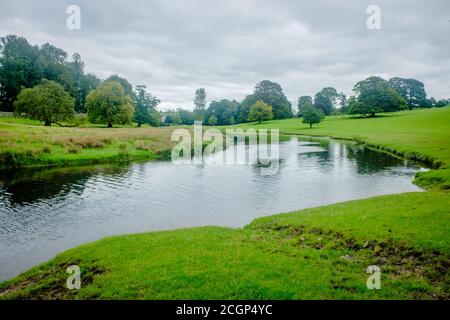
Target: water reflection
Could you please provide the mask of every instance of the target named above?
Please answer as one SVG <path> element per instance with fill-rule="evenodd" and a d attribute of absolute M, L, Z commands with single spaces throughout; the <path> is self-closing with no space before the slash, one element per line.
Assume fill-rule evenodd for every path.
<path fill-rule="evenodd" d="M 43 170 L 20 170 L 0 173 L 0 279 L 5 279 L 70 247 L 110 235 L 206 225 L 241 226 L 260 216 L 382 194 L 421 190 L 412 184 L 413 175 L 419 167 L 406 165 L 399 159 L 354 145 L 335 141 L 295 138 L 280 144 L 279 170 L 273 175 L 261 175 L 262 167 L 257 165 L 174 165 L 169 162 L 153 162 Z"/>

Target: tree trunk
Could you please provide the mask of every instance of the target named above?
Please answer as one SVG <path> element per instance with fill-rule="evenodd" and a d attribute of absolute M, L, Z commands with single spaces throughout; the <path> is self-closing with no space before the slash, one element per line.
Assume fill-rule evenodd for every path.
<path fill-rule="evenodd" d="M 308 124 L 310 125 L 310 128 L 312 128 L 312 123 Z"/>
<path fill-rule="evenodd" d="M 110 121 L 108 124 L 108 128 L 112 128 L 112 123 Z"/>
<path fill-rule="evenodd" d="M 45 122 L 44 126 L 51 126 L 51 121 L 49 120 L 45 120 Z"/>
<path fill-rule="evenodd" d="M 140 128 L 141 127 L 141 123 L 138 123 L 137 127 Z"/>
<path fill-rule="evenodd" d="M 375 117 L 375 113 L 371 113 L 370 116 L 371 117 Z"/>

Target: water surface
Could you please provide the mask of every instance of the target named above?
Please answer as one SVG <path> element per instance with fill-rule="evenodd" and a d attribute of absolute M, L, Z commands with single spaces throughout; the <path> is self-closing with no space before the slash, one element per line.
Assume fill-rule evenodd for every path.
<path fill-rule="evenodd" d="M 51 258 L 56 254 L 74 246 L 112 235 L 187 227 L 211 225 L 234 227 L 242 227 L 255 218 L 271 214 L 378 195 L 422 190 L 412 184 L 413 176 L 420 168 L 405 161 L 355 145 L 336 141 L 293 138 L 280 144 L 280 164 L 278 173 L 274 175 L 260 175 L 261 168 L 254 165 L 175 165 L 170 162 L 151 162 L 116 165 L 66 168 L 66 169 L 26 170 L 0 173 L 0 280 L 4 280 Z"/>

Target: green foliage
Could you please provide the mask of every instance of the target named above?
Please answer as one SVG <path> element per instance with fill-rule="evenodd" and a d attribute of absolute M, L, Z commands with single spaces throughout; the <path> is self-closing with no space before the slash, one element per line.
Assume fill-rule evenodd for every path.
<path fill-rule="evenodd" d="M 244 122 L 248 121 L 249 112 L 251 107 L 259 100 L 261 100 L 268 104 L 272 106 L 273 118 L 276 119 L 290 118 L 294 116 L 293 115 L 291 104 L 285 96 L 281 87 L 278 83 L 273 82 L 265 80 L 256 85 L 255 89 L 253 94 L 246 96 L 246 97 L 241 104 L 238 111 L 238 122 Z"/>
<path fill-rule="evenodd" d="M 249 121 L 258 121 L 259 124 L 263 121 L 269 120 L 273 118 L 272 108 L 273 107 L 261 100 L 258 100 L 251 108 L 249 113 L 248 120 Z"/>
<path fill-rule="evenodd" d="M 206 96 L 207 98 L 206 92 L 204 88 L 200 88 L 196 90 L 194 100 L 194 112 L 196 116 L 196 120 L 198 120 L 203 121 L 205 117 L 206 107 L 207 102 L 206 101 Z"/>
<path fill-rule="evenodd" d="M 444 192 L 425 192 L 383 196 L 337 204 L 257 219 L 244 228 L 237 229 L 206 227 L 110 237 L 66 251 L 50 261 L 0 285 L 0 297 L 6 299 L 306 299 L 448 299 L 448 283 L 446 266 L 449 258 L 449 215 L 450 197 Z M 80 290 L 61 290 L 67 279 L 66 267 L 75 263 L 81 267 L 82 285 Z M 378 265 L 382 270 L 382 290 L 367 290 L 366 283 L 368 276 L 366 270 L 368 265 Z"/>
<path fill-rule="evenodd" d="M 208 119 L 213 115 L 215 115 L 217 120 L 217 125 L 227 125 L 236 123 L 236 117 L 237 111 L 239 107 L 239 103 L 234 100 L 232 101 L 224 99 L 217 102 L 216 101 L 212 101 L 209 106 L 207 110 L 207 117 Z"/>
<path fill-rule="evenodd" d="M 339 96 L 337 93 L 336 89 L 330 87 L 324 88 L 314 96 L 314 107 L 321 110 L 323 114 L 328 115 L 332 114 L 333 110 L 333 106 L 336 102 L 337 97 Z"/>
<path fill-rule="evenodd" d="M 105 81 L 100 84 L 98 88 L 90 92 L 86 100 L 86 104 L 90 121 L 96 123 L 102 123 L 107 124 L 109 128 L 114 124 L 126 124 L 131 122 L 134 111 L 134 108 L 132 102 L 131 97 L 126 94 L 124 89 L 120 83 L 116 81 Z"/>
<path fill-rule="evenodd" d="M 11 111 L 15 100 L 22 87 L 30 88 L 40 83 L 42 79 L 52 80 L 62 85 L 67 92 L 75 99 L 75 110 L 79 112 L 85 112 L 84 104 L 87 94 L 99 84 L 100 80 L 92 74 L 84 75 L 84 65 L 79 54 L 75 53 L 72 57 L 72 61 L 68 61 L 66 52 L 47 43 L 40 47 L 36 46 L 31 46 L 26 39 L 13 35 L 9 35 L 0 39 L 0 110 Z"/>
<path fill-rule="evenodd" d="M 426 94 L 423 83 L 415 79 L 406 79 L 395 77 L 390 79 L 388 83 L 390 87 L 396 91 L 399 95 L 405 99 L 409 109 L 417 107 L 425 107 L 427 104 Z"/>
<path fill-rule="evenodd" d="M 26 114 L 33 119 L 39 120 L 45 122 L 45 126 L 49 126 L 53 123 L 58 123 L 72 118 L 74 113 L 74 100 L 64 89 L 61 85 L 53 81 L 43 79 L 42 84 L 37 85 L 32 88 L 23 89 L 19 94 L 16 101 L 14 103 L 15 113 L 18 115 Z"/>
<path fill-rule="evenodd" d="M 298 116 L 301 117 L 303 113 L 303 110 L 307 109 L 305 108 L 309 108 L 313 107 L 313 102 L 311 96 L 300 96 L 298 100 Z"/>
<path fill-rule="evenodd" d="M 370 77 L 357 83 L 353 90 L 357 96 L 357 100 L 353 100 L 349 105 L 348 112 L 351 114 L 357 114 L 375 116 L 376 113 L 383 112 L 391 112 L 406 109 L 406 101 L 393 89 L 389 85 L 387 81 L 379 77 Z"/>
<path fill-rule="evenodd" d="M 160 126 L 160 118 L 159 114 L 156 109 L 156 107 L 160 102 L 160 100 L 148 93 L 145 85 L 137 85 L 136 88 L 137 94 L 135 94 L 134 105 L 135 106 L 134 119 L 133 119 L 138 125 L 138 127 L 145 123 L 149 124 L 153 126 Z"/>
<path fill-rule="evenodd" d="M 309 124 L 310 128 L 312 128 L 312 125 L 318 123 L 320 123 L 324 117 L 324 116 L 321 110 L 313 107 L 309 107 L 303 110 L 303 122 L 307 124 Z"/>
<path fill-rule="evenodd" d="M 213 115 L 209 116 L 208 121 L 208 125 L 214 126 L 217 125 L 218 120 L 216 115 L 215 114 L 211 114 Z"/>

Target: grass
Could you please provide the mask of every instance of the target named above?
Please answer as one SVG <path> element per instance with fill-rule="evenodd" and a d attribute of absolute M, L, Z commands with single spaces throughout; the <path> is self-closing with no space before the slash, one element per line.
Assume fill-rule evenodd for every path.
<path fill-rule="evenodd" d="M 246 129 L 251 128 L 279 129 L 281 134 L 291 134 L 315 136 L 326 136 L 341 139 L 355 140 L 369 146 L 409 159 L 417 160 L 437 170 L 418 174 L 416 183 L 428 189 L 441 189 L 446 190 L 450 189 L 450 107 L 436 109 L 421 109 L 410 111 L 386 114 L 373 118 L 358 118 L 347 116 L 341 116 L 327 117 L 322 123 L 314 125 L 311 130 L 308 125 L 302 123 L 300 119 L 272 120 L 261 124 L 251 123 L 235 125 L 231 127 Z"/>
<path fill-rule="evenodd" d="M 450 232 L 450 194 L 442 192 L 426 192 L 377 197 L 261 218 L 242 229 L 207 227 L 112 237 L 72 249 L 0 286 L 0 298 L 7 299 L 383 299 L 450 299 L 448 266 L 450 250 L 448 243 Z M 65 286 L 67 275 L 65 269 L 73 263 L 81 267 L 82 290 L 68 290 Z M 370 264 L 381 267 L 381 290 L 368 290 L 366 286 L 367 274 L 366 269 Z"/>
<path fill-rule="evenodd" d="M 167 157 L 172 145 L 170 141 L 171 129 L 167 128 L 115 128 L 111 129 L 99 128 L 53 127 L 45 127 L 35 120 L 2 116 L 0 120 L 0 169 L 27 167 L 85 164 L 118 161 L 127 161 L 141 159 L 151 159 Z"/>
<path fill-rule="evenodd" d="M 323 136 L 353 140 L 403 157 L 422 161 L 435 169 L 418 175 L 415 182 L 433 191 L 383 196 L 261 218 L 242 229 L 207 227 L 112 237 L 75 248 L 0 285 L 0 299 L 450 299 L 449 255 L 450 215 L 450 193 L 441 191 L 450 189 L 450 108 L 402 112 L 369 119 L 358 119 L 346 116 L 332 117 L 310 129 L 298 119 L 269 121 L 260 125 L 251 123 L 232 126 L 243 128 L 277 128 L 283 134 L 297 134 Z M 141 153 L 147 155 L 167 148 L 170 129 L 154 129 L 46 128 L 15 120 L 0 118 L 0 154 L 11 151 L 19 155 L 27 155 L 24 160 L 19 157 L 18 165 L 56 163 L 75 163 L 81 159 L 100 161 L 115 159 L 121 154 L 137 156 Z M 79 265 L 82 271 L 82 290 L 67 290 L 66 285 L 66 267 L 73 264 Z M 368 290 L 366 268 L 370 265 L 380 266 L 382 274 L 380 290 Z"/>

